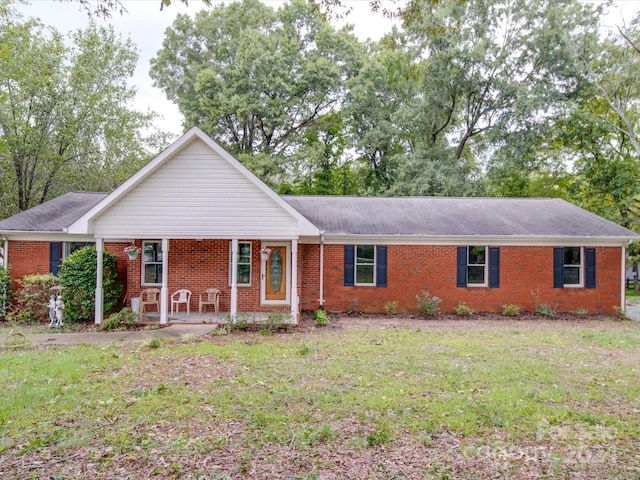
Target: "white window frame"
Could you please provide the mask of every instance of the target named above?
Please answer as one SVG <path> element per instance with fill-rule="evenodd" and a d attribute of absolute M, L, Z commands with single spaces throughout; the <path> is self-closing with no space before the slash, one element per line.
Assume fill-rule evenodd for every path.
<path fill-rule="evenodd" d="M 377 256 L 377 246 L 374 244 L 362 244 L 354 246 L 354 286 L 376 286 Z M 362 283 L 358 283 L 358 266 L 373 266 L 373 275 L 372 282 Z M 373 263 L 358 263 L 358 247 L 373 247 Z"/>
<path fill-rule="evenodd" d="M 488 257 L 488 246 L 478 245 L 468 245 L 467 248 L 467 253 L 466 257 L 467 263 L 467 267 L 466 271 L 467 277 L 467 287 L 488 287 L 488 268 L 489 264 Z M 471 283 L 469 279 L 469 267 L 479 267 L 484 266 L 483 283 Z M 484 256 L 485 264 L 470 263 L 470 254 L 472 248 L 484 248 Z"/>
<path fill-rule="evenodd" d="M 72 252 L 70 252 L 71 248 L 71 245 L 76 244 L 85 244 L 80 247 L 76 248 L 74 251 L 78 250 L 87 246 L 94 246 L 95 248 L 95 242 L 63 242 L 62 253 L 62 259 L 67 258 Z"/>
<path fill-rule="evenodd" d="M 251 287 L 252 281 L 253 260 L 253 256 L 252 241 L 238 241 L 238 257 L 240 253 L 240 246 L 244 244 L 249 244 L 249 283 L 243 283 L 237 282 L 237 287 Z M 229 242 L 229 252 L 228 275 L 228 285 L 231 286 L 232 281 L 231 277 L 232 269 L 232 244 L 233 243 Z M 240 263 L 239 260 L 237 266 L 240 267 L 240 265 L 247 265 L 247 263 Z M 238 279 L 240 278 L 238 274 Z"/>
<path fill-rule="evenodd" d="M 142 242 L 141 263 L 141 286 L 162 286 L 162 276 L 160 276 L 160 281 L 157 283 L 145 283 L 145 265 L 150 264 L 156 265 L 158 264 L 162 265 L 162 259 L 158 262 L 159 261 L 149 262 L 145 262 L 144 250 L 145 244 L 159 244 L 161 250 L 162 246 L 162 240 L 143 240 Z"/>
<path fill-rule="evenodd" d="M 582 288 L 584 285 L 584 274 L 585 270 L 584 265 L 585 258 L 584 253 L 584 247 L 563 247 L 563 287 L 568 288 Z M 579 264 L 565 264 L 565 250 L 569 248 L 574 248 L 578 249 L 580 255 L 580 259 Z M 578 268 L 578 283 L 572 283 L 570 284 L 565 282 L 566 277 L 565 272 L 567 268 Z"/>

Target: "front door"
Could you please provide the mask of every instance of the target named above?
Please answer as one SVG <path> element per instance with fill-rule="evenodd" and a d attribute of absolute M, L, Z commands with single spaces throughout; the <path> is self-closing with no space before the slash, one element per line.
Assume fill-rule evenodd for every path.
<path fill-rule="evenodd" d="M 271 250 L 264 264 L 264 281 L 263 286 L 264 290 L 264 300 L 267 302 L 285 302 L 287 298 L 287 249 L 284 245 L 268 245 L 265 247 Z"/>

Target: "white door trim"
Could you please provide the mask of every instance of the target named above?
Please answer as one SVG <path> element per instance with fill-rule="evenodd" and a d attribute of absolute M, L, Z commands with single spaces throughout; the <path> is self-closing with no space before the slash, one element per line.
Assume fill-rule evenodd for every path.
<path fill-rule="evenodd" d="M 291 242 L 279 241 L 263 241 L 261 244 L 261 250 L 266 247 L 277 246 L 285 246 L 285 258 L 286 262 L 285 275 L 286 279 L 285 290 L 286 296 L 285 300 L 266 300 L 266 260 L 260 259 L 260 301 L 261 305 L 289 305 L 291 301 L 291 250 Z"/>

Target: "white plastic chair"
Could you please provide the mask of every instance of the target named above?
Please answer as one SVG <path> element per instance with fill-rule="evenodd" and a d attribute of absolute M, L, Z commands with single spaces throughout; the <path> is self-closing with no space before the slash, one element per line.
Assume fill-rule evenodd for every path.
<path fill-rule="evenodd" d="M 179 304 L 186 304 L 187 316 L 190 312 L 190 300 L 192 293 L 189 289 L 180 289 L 176 291 L 171 295 L 171 314 L 175 313 L 174 312 L 174 306 L 176 312 L 179 312 Z"/>

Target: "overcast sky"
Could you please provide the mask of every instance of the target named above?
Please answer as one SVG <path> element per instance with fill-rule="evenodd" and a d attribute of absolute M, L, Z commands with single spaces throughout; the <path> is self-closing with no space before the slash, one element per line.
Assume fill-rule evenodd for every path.
<path fill-rule="evenodd" d="M 157 123 L 160 128 L 178 135 L 183 131 L 181 124 L 182 118 L 176 106 L 167 100 L 160 90 L 153 87 L 149 74 L 149 61 L 161 47 L 165 29 L 171 25 L 176 15 L 180 13 L 192 15 L 204 7 L 200 0 L 189 0 L 187 8 L 180 0 L 173 0 L 171 6 L 159 12 L 160 0 L 123 0 L 128 12 L 122 15 L 116 14 L 106 21 L 113 25 L 114 29 L 125 37 L 129 36 L 137 46 L 140 56 L 136 72 L 132 81 L 138 92 L 134 107 L 144 111 L 149 108 L 161 114 L 164 118 Z M 65 2 L 50 0 L 33 0 L 27 5 L 16 5 L 25 16 L 38 17 L 44 23 L 52 26 L 64 33 L 86 26 L 89 20 L 86 12 L 80 11 L 77 1 Z M 344 21 L 354 25 L 354 32 L 361 40 L 378 39 L 392 28 L 392 22 L 381 15 L 371 13 L 368 0 L 342 0 L 352 11 Z M 633 13 L 640 10 L 640 0 L 617 0 L 608 18 L 611 24 L 630 23 Z M 262 1 L 276 9 L 283 2 L 279 0 Z M 590 0 L 598 4 L 601 0 Z"/>

